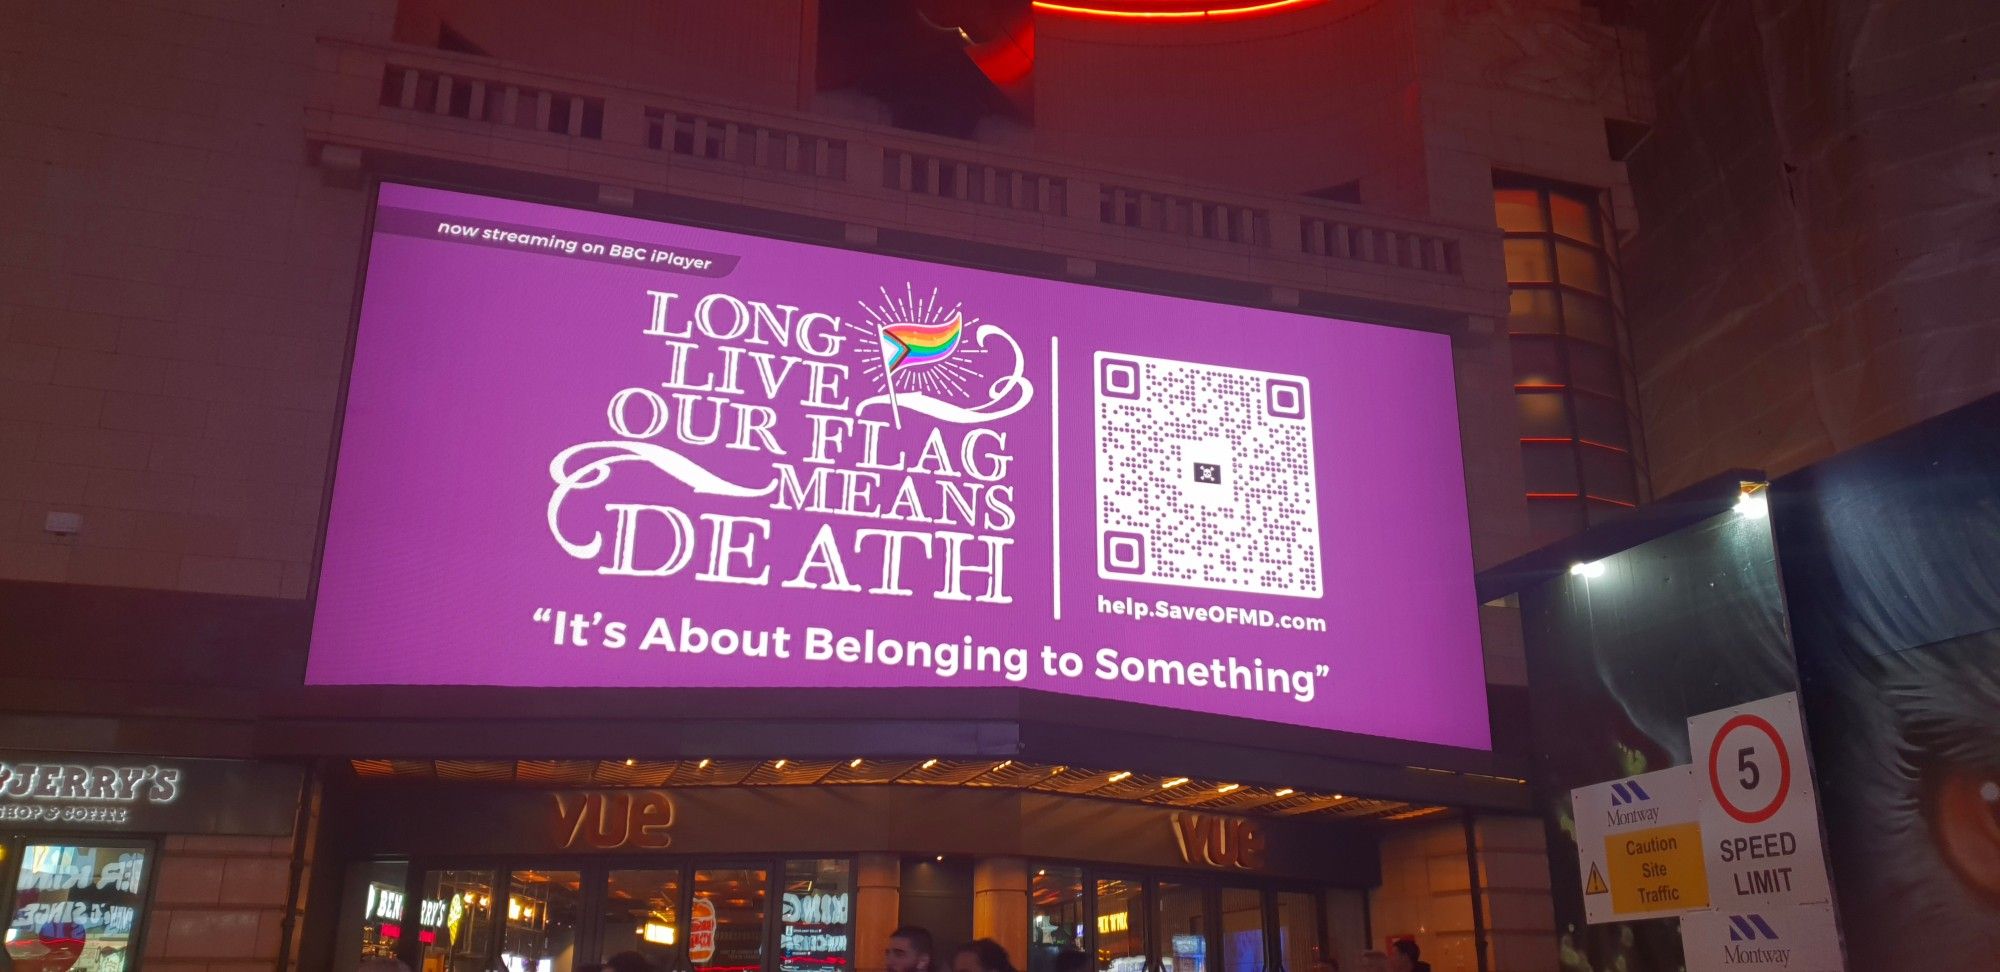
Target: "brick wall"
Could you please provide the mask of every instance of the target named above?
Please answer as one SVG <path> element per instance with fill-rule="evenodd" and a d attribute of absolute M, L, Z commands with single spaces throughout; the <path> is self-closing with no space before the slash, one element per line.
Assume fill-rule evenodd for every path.
<path fill-rule="evenodd" d="M 1631 160 L 1644 228 L 1627 251 L 1628 310 L 1656 491 L 1664 493 L 1730 467 L 1760 467 L 1777 475 L 2000 389 L 2000 256 L 1992 216 L 2000 191 L 2000 79 L 1991 54 L 2000 43 L 2000 6 L 1975 0 L 1899 3 L 1868 0 L 1775 0 L 1755 3 L 1652 4 L 1659 126 Z"/>
<path fill-rule="evenodd" d="M 152 910 L 148 917 L 143 948 L 145 969 L 155 972 L 266 972 L 277 967 L 290 878 L 292 837 L 173 836 L 166 838 L 154 879 Z"/>
<path fill-rule="evenodd" d="M 1450 821 L 1397 829 L 1384 838 L 1381 851 L 1382 883 L 1370 896 L 1370 919 L 1377 949 L 1388 936 L 1413 935 L 1436 972 L 1472 972 L 1477 968 L 1470 871 L 1463 823 Z M 1539 819 L 1486 817 L 1475 820 L 1474 836 L 1489 972 L 1546 972 L 1557 967 L 1557 949 L 1543 826 Z"/>
<path fill-rule="evenodd" d="M 190 11 L 163 4 L 96 1 L 0 6 L 0 295 L 0 577 L 292 597 L 306 590 L 365 205 L 362 193 L 327 188 L 304 162 L 303 99 L 317 31 L 386 30 L 389 2 L 272 4 L 261 0 L 219 0 Z M 81 513 L 82 530 L 66 538 L 42 529 L 50 511 Z"/>

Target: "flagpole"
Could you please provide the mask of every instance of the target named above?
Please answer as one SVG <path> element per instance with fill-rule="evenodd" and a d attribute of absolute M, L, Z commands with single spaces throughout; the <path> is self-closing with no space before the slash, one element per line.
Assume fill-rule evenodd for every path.
<path fill-rule="evenodd" d="M 899 406 L 896 393 L 893 365 L 885 353 L 882 359 L 886 387 L 892 408 L 892 417 L 894 428 L 900 431 L 900 417 Z M 876 325 L 878 336 L 878 349 L 883 345 L 883 326 L 880 320 L 876 320 Z"/>
<path fill-rule="evenodd" d="M 892 417 L 894 428 L 900 431 L 900 416 L 893 372 L 885 372 L 889 396 L 892 407 Z"/>

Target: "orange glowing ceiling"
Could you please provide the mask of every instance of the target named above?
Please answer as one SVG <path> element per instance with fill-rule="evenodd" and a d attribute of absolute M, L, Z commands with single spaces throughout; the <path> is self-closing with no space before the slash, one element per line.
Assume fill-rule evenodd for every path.
<path fill-rule="evenodd" d="M 1256 17 L 1288 12 L 1318 4 L 1323 0 L 1066 0 L 1034 0 L 1032 5 L 1036 12 L 1121 20 L 1147 20 L 1182 21 L 1200 19 L 1227 19 Z"/>

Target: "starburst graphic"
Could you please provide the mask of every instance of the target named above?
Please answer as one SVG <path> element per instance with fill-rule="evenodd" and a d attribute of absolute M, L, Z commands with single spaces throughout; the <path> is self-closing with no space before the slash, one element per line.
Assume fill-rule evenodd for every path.
<path fill-rule="evenodd" d="M 963 339 L 980 323 L 979 317 L 966 318 L 961 302 L 945 306 L 934 287 L 926 298 L 916 295 L 912 285 L 906 282 L 904 297 L 896 298 L 885 287 L 879 288 L 880 304 L 858 301 L 870 323 L 848 323 L 849 327 L 868 333 L 874 340 L 863 343 L 873 360 L 861 372 L 881 382 L 889 397 L 896 426 L 900 429 L 900 409 L 896 403 L 897 391 L 914 391 L 938 398 L 962 398 L 968 396 L 968 386 L 984 377 L 975 360 L 987 351 Z"/>

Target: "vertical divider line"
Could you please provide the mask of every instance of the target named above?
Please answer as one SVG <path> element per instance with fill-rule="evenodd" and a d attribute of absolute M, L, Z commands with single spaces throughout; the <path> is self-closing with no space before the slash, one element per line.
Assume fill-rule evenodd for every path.
<path fill-rule="evenodd" d="M 1050 521 L 1051 537 L 1052 620 L 1060 621 L 1062 616 L 1061 548 L 1061 530 L 1060 423 L 1058 357 L 1058 337 L 1051 335 L 1050 340 L 1050 451 L 1051 497 Z"/>

